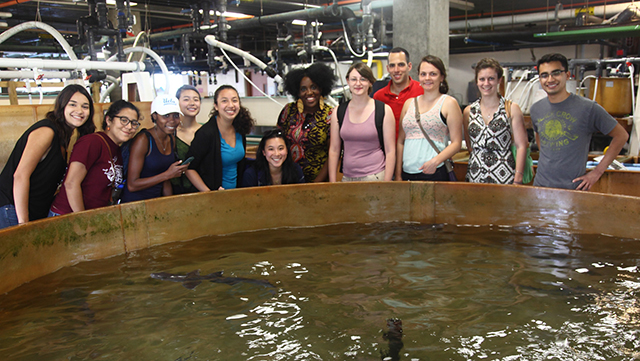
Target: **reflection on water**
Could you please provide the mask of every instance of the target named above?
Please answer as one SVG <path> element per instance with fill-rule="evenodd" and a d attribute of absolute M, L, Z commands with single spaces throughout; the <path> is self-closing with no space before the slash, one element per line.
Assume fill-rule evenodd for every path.
<path fill-rule="evenodd" d="M 362 224 L 255 232 L 171 244 L 105 260 L 79 264 L 34 281 L 0 297 L 0 352 L 2 359 L 25 360 L 378 360 L 394 351 L 387 333 L 387 319 L 400 318 L 403 326 L 402 348 L 396 360 L 634 360 L 640 359 L 640 303 L 639 242 L 598 236 L 579 236 L 547 230 L 384 223 L 367 225 Z M 203 282 L 192 290 L 175 283 L 150 278 L 151 273 L 166 272 L 184 275 L 199 268 L 204 275 L 224 270 L 224 276 L 268 280 L 275 288 L 249 282 L 230 284 Z"/>

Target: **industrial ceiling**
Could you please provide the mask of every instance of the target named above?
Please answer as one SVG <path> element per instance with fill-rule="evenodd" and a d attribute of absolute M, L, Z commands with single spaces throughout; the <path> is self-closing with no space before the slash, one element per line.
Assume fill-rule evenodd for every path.
<path fill-rule="evenodd" d="M 144 30 L 149 34 L 146 44 L 177 67 L 187 64 L 192 68 L 210 68 L 215 66 L 212 58 L 207 58 L 208 47 L 203 40 L 204 35 L 211 34 L 237 47 L 263 57 L 271 50 L 279 49 L 285 61 L 296 61 L 306 41 L 310 38 L 334 49 L 338 57 L 350 57 L 347 41 L 376 50 L 387 50 L 392 46 L 393 28 L 392 4 L 403 0 L 351 0 L 330 2 L 315 0 L 214 0 L 206 1 L 184 0 L 141 0 L 136 3 L 123 0 L 74 0 L 11 0 L 0 4 L 6 28 L 30 21 L 39 21 L 51 25 L 63 34 L 79 56 L 97 57 L 102 48 L 116 52 L 114 39 L 106 40 L 119 32 L 126 46 L 133 42 L 133 36 Z M 577 1 L 522 0 L 516 1 L 492 0 L 450 0 L 450 53 L 491 51 L 566 44 L 599 42 L 623 49 L 624 54 L 637 55 L 637 29 L 627 27 L 638 24 L 636 15 L 627 16 L 621 22 L 603 25 L 599 23 L 612 17 L 614 7 L 624 8 L 633 2 L 623 0 Z M 48 33 L 36 29 L 19 33 L 0 44 L 0 50 L 5 57 L 18 56 L 54 56 L 65 53 Z M 589 28 L 624 26 L 629 31 L 603 37 L 596 33 L 573 38 L 538 37 L 534 34 Z M 370 41 L 357 37 L 368 18 L 375 37 Z M 295 19 L 321 22 L 319 27 L 293 25 Z M 240 18 L 238 14 L 245 14 L 253 19 Z M 605 14 L 598 16 L 598 11 L 603 9 Z M 228 14 L 220 18 L 219 13 Z"/>

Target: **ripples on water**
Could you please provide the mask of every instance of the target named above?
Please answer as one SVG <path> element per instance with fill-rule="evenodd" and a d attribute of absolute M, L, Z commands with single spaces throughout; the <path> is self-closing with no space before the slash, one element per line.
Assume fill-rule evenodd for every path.
<path fill-rule="evenodd" d="M 0 356 L 8 360 L 380 360 L 390 347 L 383 337 L 388 317 L 401 318 L 405 331 L 399 360 L 636 360 L 640 358 L 640 276 L 637 265 L 640 252 L 638 241 L 621 240 L 602 236 L 578 236 L 546 230 L 385 223 L 368 225 L 359 224 L 245 233 L 166 245 L 105 260 L 82 263 L 34 281 L 0 297 Z M 204 282 L 191 291 L 176 283 L 149 278 L 153 272 L 186 273 L 199 268 L 205 274 L 223 270 L 224 275 L 269 280 L 275 288 L 249 283 L 232 285 Z"/>

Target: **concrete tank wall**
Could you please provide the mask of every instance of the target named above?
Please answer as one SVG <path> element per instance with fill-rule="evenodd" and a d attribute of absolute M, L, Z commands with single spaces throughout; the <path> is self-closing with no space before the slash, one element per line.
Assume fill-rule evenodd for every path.
<path fill-rule="evenodd" d="M 637 238 L 640 233 L 637 223 L 640 218 L 640 198 L 544 188 L 455 183 L 410 182 L 375 182 L 377 183 L 312 184 L 266 187 L 221 191 L 161 198 L 109 207 L 37 221 L 0 231 L 0 292 L 7 292 L 26 282 L 79 262 L 105 258 L 169 242 L 190 240 L 204 236 L 270 228 L 310 226 L 349 222 L 409 221 L 425 223 L 442 223 L 466 225 L 490 225 L 546 227 L 578 233 L 599 233 L 626 238 Z"/>

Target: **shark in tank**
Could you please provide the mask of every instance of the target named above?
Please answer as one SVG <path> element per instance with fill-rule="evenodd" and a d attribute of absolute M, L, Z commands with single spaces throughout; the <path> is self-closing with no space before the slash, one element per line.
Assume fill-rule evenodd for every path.
<path fill-rule="evenodd" d="M 183 286 L 188 289 L 195 289 L 198 285 L 204 281 L 209 281 L 215 283 L 222 283 L 230 285 L 234 285 L 240 283 L 250 283 L 273 288 L 274 286 L 266 280 L 237 277 L 227 277 L 223 276 L 223 272 L 221 271 L 205 275 L 201 275 L 199 270 L 195 270 L 186 274 L 174 274 L 165 272 L 153 273 L 150 276 L 151 278 L 161 280 L 182 283 Z"/>

